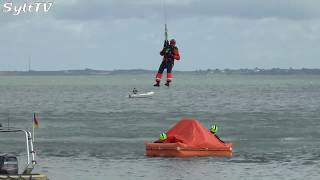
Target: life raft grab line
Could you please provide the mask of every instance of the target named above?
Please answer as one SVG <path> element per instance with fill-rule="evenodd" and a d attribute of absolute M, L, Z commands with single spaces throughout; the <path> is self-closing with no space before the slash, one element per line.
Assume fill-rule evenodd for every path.
<path fill-rule="evenodd" d="M 184 147 L 184 145 L 180 143 L 167 143 L 169 144 L 155 143 L 150 142 L 149 141 L 150 146 L 145 148 L 148 150 L 171 150 L 194 151 L 226 151 L 226 148 L 198 148 L 188 147 Z M 230 145 L 229 150 L 232 151 L 232 146 L 231 147 Z M 148 142 L 145 142 L 146 145 Z M 228 143 L 229 145 L 231 144 L 229 143 Z M 152 143 L 153 145 L 153 146 L 151 145 Z"/>

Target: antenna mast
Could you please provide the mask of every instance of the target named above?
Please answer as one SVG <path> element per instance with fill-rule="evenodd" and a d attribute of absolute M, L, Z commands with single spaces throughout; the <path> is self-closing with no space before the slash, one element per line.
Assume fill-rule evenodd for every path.
<path fill-rule="evenodd" d="M 31 70 L 31 59 L 29 55 L 28 62 L 28 72 L 32 71 Z"/>

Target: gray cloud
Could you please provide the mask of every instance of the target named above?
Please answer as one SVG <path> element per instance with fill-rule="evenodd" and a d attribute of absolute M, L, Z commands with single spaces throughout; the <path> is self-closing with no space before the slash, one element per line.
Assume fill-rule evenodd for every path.
<path fill-rule="evenodd" d="M 320 1 L 314 0 L 242 0 L 202 0 L 174 1 L 167 0 L 166 6 L 167 12 L 171 19 L 197 17 L 227 17 L 251 19 L 271 18 L 290 19 L 296 20 L 303 19 L 312 19 L 320 17 L 320 13 L 317 7 L 320 7 Z M 83 1 L 78 0 L 68 4 L 60 4 L 57 2 L 54 15 L 59 19 L 78 20 L 108 20 L 132 18 L 152 19 L 153 20 L 163 18 L 163 0 L 152 0 L 148 1 L 144 0 L 117 0 L 101 1 L 99 0 Z"/>
<path fill-rule="evenodd" d="M 28 56 L 32 57 L 33 68 L 37 70 L 48 70 L 82 68 L 107 69 L 120 69 L 133 68 L 156 69 L 161 61 L 159 54 L 163 39 L 163 15 L 162 0 L 130 0 L 102 1 L 56 0 L 51 12 L 44 14 L 29 14 L 18 16 L 6 15 L 0 16 L 0 47 L 2 55 L 0 62 L 0 70 L 25 70 L 28 63 Z M 273 0 L 225 0 L 221 1 L 211 0 L 166 0 L 169 17 L 169 36 L 176 38 L 182 55 L 182 61 L 175 65 L 175 69 L 187 70 L 213 68 L 280 67 L 284 68 L 293 67 L 320 67 L 319 59 L 320 23 L 318 12 L 314 10 L 320 2 L 312 1 L 302 1 L 286 0 L 277 1 Z"/>

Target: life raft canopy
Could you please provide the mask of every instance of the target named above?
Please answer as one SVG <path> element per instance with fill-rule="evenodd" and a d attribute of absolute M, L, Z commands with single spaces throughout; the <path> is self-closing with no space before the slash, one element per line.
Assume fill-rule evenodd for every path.
<path fill-rule="evenodd" d="M 146 156 L 166 156 L 173 157 L 202 156 L 225 156 L 229 157 L 232 156 L 232 143 L 225 143 L 221 141 L 214 135 L 203 125 L 196 119 L 192 118 L 184 118 L 178 122 L 171 128 L 167 132 L 168 139 L 170 137 L 175 137 L 176 141 L 175 143 L 160 143 L 150 142 L 145 143 L 146 147 Z"/>

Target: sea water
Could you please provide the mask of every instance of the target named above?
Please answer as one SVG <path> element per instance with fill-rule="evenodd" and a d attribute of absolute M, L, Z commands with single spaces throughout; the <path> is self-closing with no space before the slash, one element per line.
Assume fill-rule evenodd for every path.
<path fill-rule="evenodd" d="M 153 87 L 153 74 L 135 75 L 77 76 L 0 76 L 0 122 L 3 126 L 7 125 L 31 129 L 33 112 L 39 113 L 40 128 L 35 130 L 35 146 L 38 162 L 34 172 L 46 174 L 51 180 L 62 180 L 115 179 L 119 180 L 136 179 L 178 179 L 184 180 L 223 179 L 233 180 L 246 179 L 285 180 L 298 179 L 319 180 L 320 174 L 320 76 L 286 75 L 279 76 L 273 75 L 215 75 L 177 74 L 170 88 L 163 85 L 159 88 Z M 213 122 L 219 125 L 219 136 L 225 141 L 232 142 L 234 152 L 231 158 L 203 157 L 199 158 L 149 158 L 144 155 L 144 141 L 156 140 L 161 132 L 164 132 L 183 117 L 195 117 L 208 128 Z M 0 154 L 8 152 L 18 154 L 22 164 L 25 158 L 24 136 L 0 134 Z M 133 87 L 142 92 L 155 91 L 153 98 L 134 99 L 127 98 Z"/>

